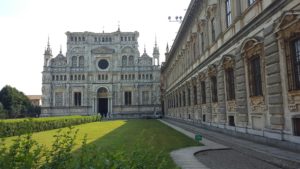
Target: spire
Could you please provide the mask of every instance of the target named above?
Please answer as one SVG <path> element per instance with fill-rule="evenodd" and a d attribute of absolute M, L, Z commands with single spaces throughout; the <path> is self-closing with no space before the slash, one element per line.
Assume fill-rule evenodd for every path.
<path fill-rule="evenodd" d="M 48 35 L 47 46 L 45 50 L 44 55 L 51 55 L 52 57 L 52 50 L 50 46 L 50 39 Z"/>
<path fill-rule="evenodd" d="M 116 31 L 120 32 L 120 21 L 118 21 L 118 30 Z"/>
<path fill-rule="evenodd" d="M 168 42 L 166 48 L 166 53 L 169 53 L 169 47 Z"/>
<path fill-rule="evenodd" d="M 60 54 L 62 54 L 62 45 L 60 45 Z"/>
<path fill-rule="evenodd" d="M 160 56 L 159 51 L 157 44 L 157 38 L 155 34 L 155 44 L 153 50 L 153 62 L 152 62 L 154 66 L 158 66 L 159 64 L 159 54 Z"/>
<path fill-rule="evenodd" d="M 159 55 L 159 50 L 157 44 L 157 38 L 155 34 L 155 44 L 153 50 L 153 55 Z"/>
<path fill-rule="evenodd" d="M 157 47 L 157 37 L 155 33 L 155 47 Z"/>
<path fill-rule="evenodd" d="M 48 39 L 47 46 L 48 50 L 50 47 L 50 39 L 48 34 Z"/>
<path fill-rule="evenodd" d="M 144 53 L 146 53 L 146 45 L 144 43 Z"/>

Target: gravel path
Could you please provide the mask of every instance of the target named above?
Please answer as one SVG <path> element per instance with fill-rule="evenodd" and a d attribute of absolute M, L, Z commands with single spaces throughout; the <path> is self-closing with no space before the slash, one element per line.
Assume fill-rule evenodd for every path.
<path fill-rule="evenodd" d="M 196 154 L 196 158 L 202 163 L 209 168 L 214 169 L 282 169 L 278 167 L 261 160 L 253 158 L 241 153 L 234 150 L 210 150 L 212 151 L 207 151 L 201 152 Z"/>

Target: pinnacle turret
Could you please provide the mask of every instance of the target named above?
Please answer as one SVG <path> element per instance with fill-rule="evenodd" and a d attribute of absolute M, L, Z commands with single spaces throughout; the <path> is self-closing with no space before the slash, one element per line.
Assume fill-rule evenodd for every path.
<path fill-rule="evenodd" d="M 50 42 L 49 37 L 48 35 L 48 40 L 46 49 L 45 50 L 44 55 L 51 55 L 52 57 L 52 50 L 50 46 Z"/>

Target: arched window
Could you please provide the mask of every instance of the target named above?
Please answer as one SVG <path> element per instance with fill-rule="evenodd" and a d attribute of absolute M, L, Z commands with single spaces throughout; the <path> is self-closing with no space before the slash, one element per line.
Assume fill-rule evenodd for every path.
<path fill-rule="evenodd" d="M 223 60 L 223 65 L 225 72 L 225 80 L 226 92 L 227 100 L 235 100 L 235 85 L 234 68 L 234 62 L 233 58 L 229 56 L 225 56 Z"/>
<path fill-rule="evenodd" d="M 253 96 L 261 96 L 263 95 L 262 90 L 261 70 L 261 63 L 259 54 L 254 56 L 248 59 L 248 67 L 249 81 L 250 95 Z"/>
<path fill-rule="evenodd" d="M 129 56 L 129 65 L 132 65 L 130 66 L 134 65 L 134 58 L 131 54 L 131 56 Z"/>
<path fill-rule="evenodd" d="M 213 103 L 218 102 L 218 97 L 217 84 L 217 80 L 216 76 L 211 76 L 211 86 L 212 100 Z"/>
<path fill-rule="evenodd" d="M 72 67 L 77 67 L 77 56 L 73 56 L 72 59 Z"/>
<path fill-rule="evenodd" d="M 84 56 L 80 56 L 79 59 L 79 67 L 84 67 Z"/>
<path fill-rule="evenodd" d="M 125 55 L 123 56 L 122 57 L 122 64 L 123 66 L 127 66 L 127 56 Z"/>
<path fill-rule="evenodd" d="M 202 81 L 201 82 L 201 90 L 202 104 L 206 104 L 206 85 L 204 80 Z"/>
<path fill-rule="evenodd" d="M 263 81 L 262 76 L 263 72 L 262 71 L 262 58 L 261 60 L 263 48 L 263 44 L 260 42 L 255 38 L 252 39 L 247 41 L 246 42 L 243 46 L 242 53 L 244 56 L 247 69 L 249 90 L 250 96 L 263 96 L 263 90 L 262 85 Z"/>

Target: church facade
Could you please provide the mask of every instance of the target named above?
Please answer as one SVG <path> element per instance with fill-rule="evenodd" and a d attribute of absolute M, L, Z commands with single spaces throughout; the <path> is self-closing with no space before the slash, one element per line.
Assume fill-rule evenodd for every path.
<path fill-rule="evenodd" d="M 191 0 L 191 1 L 176 38 L 171 48 L 166 54 L 166 62 L 162 64 L 162 93 L 165 116 L 169 118 L 180 120 L 208 128 L 250 139 L 263 140 L 267 143 L 274 144 L 274 140 L 287 141 L 290 147 L 299 148 L 300 140 L 300 9 L 300 2 L 295 0 L 245 0 L 241 1 L 229 0 Z"/>
<path fill-rule="evenodd" d="M 152 115 L 156 112 L 160 112 L 160 79 L 159 50 L 155 41 L 152 58 L 145 51 L 141 56 L 138 47 L 138 42 L 139 32 L 122 32 L 119 30 L 111 33 L 75 32 L 67 32 L 67 51 L 65 56 L 61 52 L 55 57 L 53 57 L 49 42 L 44 54 L 44 61 L 42 85 L 42 116 L 82 115 L 94 115 L 100 113 L 101 115 L 116 118 L 138 118 Z"/>

